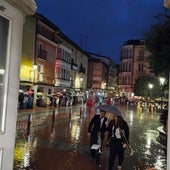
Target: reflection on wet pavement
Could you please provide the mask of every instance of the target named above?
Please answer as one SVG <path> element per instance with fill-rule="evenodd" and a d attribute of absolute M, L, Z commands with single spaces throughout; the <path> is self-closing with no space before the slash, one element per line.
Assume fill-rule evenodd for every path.
<path fill-rule="evenodd" d="M 89 139 L 87 136 L 87 129 L 89 121 L 92 115 L 86 114 L 86 112 L 80 113 L 80 106 L 76 106 L 71 109 L 70 108 L 51 110 L 44 110 L 40 112 L 32 111 L 32 118 L 30 122 L 30 126 L 28 126 L 28 113 L 19 113 L 17 125 L 16 142 L 14 160 L 14 170 L 24 169 L 37 170 L 93 170 L 97 169 L 94 163 L 90 162 L 89 151 Z M 160 113 L 155 113 L 151 114 L 146 111 L 139 113 L 133 108 L 130 108 L 121 106 L 119 109 L 124 112 L 124 116 L 130 127 L 130 142 L 135 154 L 130 157 L 127 154 L 123 165 L 127 170 L 144 170 L 148 167 L 155 167 L 156 170 L 166 170 L 166 159 L 165 148 L 159 141 L 159 133 L 156 128 L 161 125 L 159 121 Z M 108 148 L 105 146 L 102 156 L 102 166 L 101 170 L 105 170 L 107 166 L 108 152 Z"/>

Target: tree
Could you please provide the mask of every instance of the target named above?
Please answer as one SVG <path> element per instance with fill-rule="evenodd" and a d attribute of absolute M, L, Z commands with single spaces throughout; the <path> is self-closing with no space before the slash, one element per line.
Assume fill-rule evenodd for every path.
<path fill-rule="evenodd" d="M 136 96 L 141 96 L 146 98 L 148 97 L 155 98 L 160 97 L 161 93 L 161 89 L 159 84 L 159 80 L 154 76 L 150 76 L 149 74 L 149 76 L 145 75 L 147 76 L 143 76 L 137 77 L 137 78 L 134 85 L 134 92 Z M 149 89 L 148 85 L 149 83 L 153 84 L 153 88 L 151 89 Z"/>
<path fill-rule="evenodd" d="M 149 65 L 151 69 L 155 75 L 164 76 L 167 80 L 168 78 L 169 71 L 170 65 L 170 63 L 168 59 L 170 58 L 170 16 L 165 14 L 166 15 L 159 15 L 158 17 L 159 21 L 157 25 L 153 25 L 151 28 L 151 30 L 145 33 L 146 45 L 147 50 L 150 52 L 150 56 L 148 58 Z"/>

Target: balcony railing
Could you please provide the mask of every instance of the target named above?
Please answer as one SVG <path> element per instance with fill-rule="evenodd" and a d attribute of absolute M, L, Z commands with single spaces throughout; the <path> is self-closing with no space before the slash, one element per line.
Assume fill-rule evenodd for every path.
<path fill-rule="evenodd" d="M 37 34 L 39 34 L 45 37 L 53 42 L 55 42 L 57 45 L 59 43 L 57 37 L 56 39 L 55 33 L 51 33 L 41 28 L 38 28 L 37 30 Z"/>
<path fill-rule="evenodd" d="M 70 60 L 67 58 L 62 57 L 60 56 L 56 56 L 56 60 L 61 61 L 63 61 L 69 64 L 71 64 Z"/>
<path fill-rule="evenodd" d="M 71 64 L 71 69 L 76 70 L 78 70 L 78 65 L 74 63 Z"/>
<path fill-rule="evenodd" d="M 38 58 L 40 58 L 44 60 L 47 60 L 47 51 L 40 49 L 42 50 L 38 50 L 37 57 Z"/>
<path fill-rule="evenodd" d="M 84 73 L 85 74 L 86 73 L 86 69 L 84 67 L 80 67 L 79 70 L 80 73 Z"/>

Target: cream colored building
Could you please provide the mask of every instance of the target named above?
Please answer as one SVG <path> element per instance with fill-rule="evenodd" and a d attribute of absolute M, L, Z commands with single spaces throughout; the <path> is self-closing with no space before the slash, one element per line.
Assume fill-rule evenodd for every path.
<path fill-rule="evenodd" d="M 60 31 L 57 36 L 58 38 L 59 45 L 57 50 L 66 48 L 68 52 L 68 54 L 70 57 L 69 66 L 68 66 L 70 70 L 69 71 L 70 76 L 68 78 L 69 82 L 69 86 L 66 86 L 66 89 L 71 92 L 83 92 L 87 87 L 87 80 L 88 62 L 88 54 L 81 48 L 75 43 L 67 36 L 63 33 Z M 59 66 L 60 66 L 63 61 L 63 60 L 58 59 L 57 62 Z M 59 84 L 57 86 L 61 89 L 63 90 L 64 88 L 65 87 Z M 59 82 L 61 80 L 59 79 L 55 81 Z"/>
<path fill-rule="evenodd" d="M 119 72 L 119 90 L 120 96 L 125 96 L 130 99 L 132 97 L 135 95 L 133 89 L 135 81 L 135 80 L 138 76 L 147 75 L 151 74 L 147 60 L 149 53 L 146 49 L 145 46 L 145 40 L 129 40 L 125 42 L 121 49 L 121 54 Z"/>
<path fill-rule="evenodd" d="M 0 0 L 0 26 L 1 24 L 0 33 L 0 54 L 1 58 L 0 63 L 0 170 L 13 170 L 13 160 L 15 140 L 16 128 L 16 123 L 18 110 L 17 109 L 18 100 L 19 82 L 20 62 L 22 50 L 22 40 L 23 26 L 25 19 L 26 15 L 33 15 L 37 7 L 34 0 L 24 0 L 20 1 L 12 0 Z"/>

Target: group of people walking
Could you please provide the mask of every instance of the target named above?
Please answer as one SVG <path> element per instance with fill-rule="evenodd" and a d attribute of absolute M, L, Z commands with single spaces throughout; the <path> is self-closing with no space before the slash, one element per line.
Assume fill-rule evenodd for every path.
<path fill-rule="evenodd" d="M 92 161 L 95 160 L 98 167 L 101 167 L 101 155 L 103 150 L 104 140 L 106 137 L 106 144 L 109 148 L 109 154 L 107 170 L 113 170 L 114 164 L 116 157 L 118 157 L 118 170 L 121 170 L 124 159 L 124 153 L 125 149 L 127 146 L 127 144 L 122 136 L 122 132 L 129 143 L 129 128 L 127 122 L 122 118 L 124 117 L 115 115 L 112 120 L 109 120 L 106 116 L 106 112 L 97 108 L 96 113 L 92 119 L 90 120 L 88 128 L 88 135 L 90 139 L 90 149 L 91 157 Z"/>

